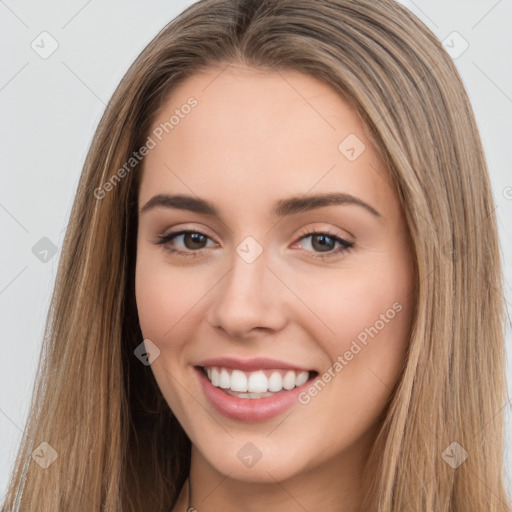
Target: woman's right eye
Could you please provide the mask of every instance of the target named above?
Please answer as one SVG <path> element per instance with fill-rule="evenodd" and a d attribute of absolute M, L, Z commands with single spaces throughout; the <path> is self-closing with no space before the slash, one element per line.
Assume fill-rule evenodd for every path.
<path fill-rule="evenodd" d="M 198 250 L 206 248 L 203 244 L 206 240 L 211 239 L 206 235 L 198 231 L 186 230 L 182 230 L 177 232 L 172 232 L 165 235 L 161 235 L 156 238 L 158 238 L 157 245 L 163 245 L 165 249 L 174 254 L 187 257 L 191 256 L 195 257 Z M 175 243 L 174 240 L 179 238 L 182 237 L 182 242 L 187 250 L 181 250 L 174 247 Z"/>

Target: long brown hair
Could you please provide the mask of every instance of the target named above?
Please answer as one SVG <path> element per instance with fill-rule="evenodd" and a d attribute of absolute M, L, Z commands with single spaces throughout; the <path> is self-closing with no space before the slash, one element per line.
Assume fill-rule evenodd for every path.
<path fill-rule="evenodd" d="M 204 0 L 197 2 L 164 27 L 132 64 L 109 102 L 92 141 L 78 187 L 63 247 L 49 313 L 29 419 L 16 461 L 4 508 L 26 512 L 165 511 L 173 505 L 190 467 L 190 442 L 159 391 L 150 369 L 133 355 L 142 339 L 134 296 L 137 220 L 137 196 L 141 166 L 125 167 L 126 162 L 145 142 L 155 113 L 178 83 L 204 68 L 240 63 L 271 71 L 294 69 L 328 83 L 358 111 L 396 183 L 413 244 L 419 283 L 415 295 L 415 315 L 406 363 L 367 465 L 364 511 L 409 512 L 510 512 L 511 507 L 503 485 L 503 407 L 507 401 L 504 362 L 504 307 L 501 266 L 493 201 L 485 158 L 471 105 L 454 63 L 429 29 L 405 8 L 391 0 Z"/>

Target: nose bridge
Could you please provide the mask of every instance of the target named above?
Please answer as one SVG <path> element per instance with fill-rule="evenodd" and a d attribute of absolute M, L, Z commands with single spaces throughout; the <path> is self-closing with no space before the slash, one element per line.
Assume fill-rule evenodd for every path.
<path fill-rule="evenodd" d="M 224 277 L 219 285 L 209 314 L 212 325 L 219 325 L 234 336 L 243 334 L 254 327 L 265 327 L 275 329 L 279 328 L 285 318 L 284 309 L 279 303 L 281 294 L 277 293 L 278 281 L 273 274 L 267 267 L 269 260 L 267 251 L 252 237 L 246 237 L 235 249 L 231 260 L 232 264 L 231 269 Z"/>

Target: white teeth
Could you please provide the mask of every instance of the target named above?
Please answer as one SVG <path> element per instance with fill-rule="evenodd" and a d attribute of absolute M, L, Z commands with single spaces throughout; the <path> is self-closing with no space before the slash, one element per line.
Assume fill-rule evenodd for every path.
<path fill-rule="evenodd" d="M 302 385 L 308 380 L 309 376 L 309 372 L 304 371 L 302 372 L 301 372 L 297 375 L 295 384 L 296 386 L 300 386 Z"/>
<path fill-rule="evenodd" d="M 262 371 L 256 371 L 258 372 L 251 373 L 248 382 L 247 391 L 255 393 L 263 393 L 268 391 L 268 379 Z"/>
<path fill-rule="evenodd" d="M 260 398 L 266 396 L 270 396 L 274 393 L 284 390 L 290 390 L 305 383 L 309 377 L 309 371 L 304 371 L 296 372 L 292 370 L 260 370 L 253 372 L 244 372 L 240 370 L 229 370 L 225 368 L 211 367 L 205 368 L 208 378 L 214 386 L 224 389 L 230 394 L 234 396 L 242 396 L 245 398 Z"/>
<path fill-rule="evenodd" d="M 230 388 L 233 391 L 243 392 L 247 392 L 248 390 L 247 386 L 248 380 L 246 376 L 242 371 L 238 370 L 232 370 Z"/>
<path fill-rule="evenodd" d="M 235 392 L 230 390 L 226 390 L 226 394 L 227 393 L 232 396 L 239 397 L 237 398 L 252 399 L 261 398 L 274 395 L 275 394 L 271 392 L 261 393 L 249 393 L 251 392 L 243 393 Z"/>
<path fill-rule="evenodd" d="M 283 380 L 283 386 L 286 390 L 290 390 L 294 388 L 295 386 L 295 372 L 293 371 L 288 371 L 285 376 Z"/>
<path fill-rule="evenodd" d="M 226 369 L 222 369 L 220 374 L 219 387 L 226 389 L 230 388 L 230 377 L 229 373 Z"/>
<path fill-rule="evenodd" d="M 281 375 L 277 372 L 273 372 L 268 380 L 268 389 L 269 391 L 276 392 L 281 391 L 283 384 Z"/>

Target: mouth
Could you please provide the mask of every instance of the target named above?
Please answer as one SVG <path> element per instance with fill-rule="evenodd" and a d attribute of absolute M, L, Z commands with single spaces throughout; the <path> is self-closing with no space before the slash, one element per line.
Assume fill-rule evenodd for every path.
<path fill-rule="evenodd" d="M 213 408 L 224 416 L 232 420 L 252 423 L 265 421 L 282 414 L 291 407 L 299 403 L 299 396 L 319 375 L 317 371 L 282 369 L 263 369 L 250 371 L 214 366 L 193 366 L 205 396 Z"/>
<path fill-rule="evenodd" d="M 213 386 L 222 389 L 228 394 L 232 396 L 244 399 L 256 399 L 273 396 L 277 393 L 284 391 L 289 391 L 304 384 L 318 375 L 318 372 L 313 370 L 307 371 L 301 370 L 279 369 L 262 369 L 254 371 L 245 371 L 237 369 L 218 367 L 196 367 L 205 375 Z"/>

